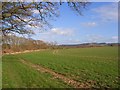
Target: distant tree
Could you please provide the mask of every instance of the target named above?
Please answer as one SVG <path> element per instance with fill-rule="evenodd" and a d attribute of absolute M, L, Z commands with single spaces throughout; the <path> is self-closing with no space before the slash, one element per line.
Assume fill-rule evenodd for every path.
<path fill-rule="evenodd" d="M 2 31 L 1 29 L 2 33 L 3 36 L 8 34 L 9 33 L 29 34 L 34 34 L 34 32 L 31 28 L 31 30 L 26 27 L 36 27 L 36 26 L 41 28 L 41 30 L 45 30 L 51 27 L 49 20 L 59 16 L 59 6 L 63 4 L 63 2 L 2 2 L 2 11 L 0 11 L 1 14 L 2 12 L 2 16 L 0 16 L 1 19 L 0 20 L 2 24 Z M 86 2 L 72 2 L 68 0 L 70 2 L 67 2 L 68 6 L 73 10 L 77 12 L 77 13 L 81 15 L 81 11 L 83 7 L 84 9 L 88 3 L 88 2 L 85 1 L 87 0 L 82 0 Z"/>
<path fill-rule="evenodd" d="M 3 37 L 2 47 L 2 51 L 5 53 L 10 52 L 16 52 L 28 50 L 32 50 L 43 49 L 49 48 L 49 45 L 45 42 L 40 40 L 36 40 L 29 38 L 29 39 L 24 37 L 20 37 L 10 34 L 12 35 L 8 35 L 5 37 Z"/>

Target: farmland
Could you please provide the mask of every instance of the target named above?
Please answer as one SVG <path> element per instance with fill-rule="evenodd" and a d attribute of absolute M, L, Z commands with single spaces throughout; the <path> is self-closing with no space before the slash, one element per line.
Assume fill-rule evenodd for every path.
<path fill-rule="evenodd" d="M 77 87 L 81 88 L 86 87 L 100 87 L 115 88 L 119 86 L 118 81 L 118 47 L 96 47 L 92 48 L 79 48 L 59 49 L 48 49 L 41 51 L 31 52 L 12 55 L 4 55 L 2 59 L 3 76 L 2 80 L 2 84 L 3 88 L 73 88 Z"/>

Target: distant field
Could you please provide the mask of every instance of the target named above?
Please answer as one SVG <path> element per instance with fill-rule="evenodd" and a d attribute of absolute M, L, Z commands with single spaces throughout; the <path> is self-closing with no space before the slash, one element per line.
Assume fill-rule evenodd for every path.
<path fill-rule="evenodd" d="M 116 47 L 97 47 L 95 48 L 78 48 L 51 50 L 47 50 L 35 52 L 26 53 L 13 55 L 4 55 L 2 60 L 3 76 L 2 81 L 3 79 L 3 88 L 34 88 L 58 88 L 77 87 L 81 88 L 86 87 L 110 87 L 115 88 L 119 85 L 117 79 L 118 81 L 118 48 Z"/>

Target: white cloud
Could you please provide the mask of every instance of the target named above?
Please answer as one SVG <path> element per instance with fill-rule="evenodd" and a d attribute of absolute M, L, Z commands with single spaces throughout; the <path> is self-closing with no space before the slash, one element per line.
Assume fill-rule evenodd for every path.
<path fill-rule="evenodd" d="M 104 37 L 100 35 L 87 35 L 86 37 L 88 42 L 100 42 L 104 41 Z"/>
<path fill-rule="evenodd" d="M 25 18 L 22 19 L 27 22 L 28 21 L 31 19 Z"/>
<path fill-rule="evenodd" d="M 117 6 L 118 4 L 117 3 L 108 4 L 108 5 L 107 4 L 103 6 L 97 7 L 98 8 L 92 9 L 93 12 L 97 13 L 98 15 L 97 17 L 99 17 L 100 20 L 105 20 L 105 21 L 116 21 L 118 19 L 118 6 Z M 95 17 L 96 17 L 96 16 Z"/>
<path fill-rule="evenodd" d="M 66 39 L 60 42 L 60 44 L 80 44 L 82 42 L 78 39 L 73 38 L 70 38 Z"/>
<path fill-rule="evenodd" d="M 78 39 L 73 39 L 72 38 L 68 39 L 68 42 L 71 43 L 78 43 L 82 42 Z"/>
<path fill-rule="evenodd" d="M 39 14 L 39 12 L 40 11 L 36 10 L 31 11 L 36 14 Z"/>
<path fill-rule="evenodd" d="M 50 33 L 58 35 L 62 35 L 69 36 L 73 35 L 73 30 L 72 29 L 60 28 L 52 28 Z"/>
<path fill-rule="evenodd" d="M 40 9 L 40 11 L 39 13 L 39 10 L 33 10 L 32 12 L 36 14 L 39 14 L 41 12 L 44 13 L 46 11 L 44 9 Z"/>
<path fill-rule="evenodd" d="M 35 39 L 37 36 L 37 39 L 40 39 L 47 42 L 51 42 L 55 41 L 59 44 L 62 44 L 67 43 L 65 44 L 70 43 L 72 43 L 70 42 L 75 43 L 79 42 L 79 41 L 75 39 L 73 41 L 73 38 L 75 34 L 75 32 L 76 30 L 72 28 L 52 28 L 51 30 L 45 31 L 42 32 L 33 36 Z M 71 37 L 71 41 L 70 39 Z"/>
<path fill-rule="evenodd" d="M 86 22 L 81 24 L 84 26 L 91 27 L 93 27 L 97 25 L 97 23 L 95 22 Z"/>
<path fill-rule="evenodd" d="M 102 42 L 113 43 L 117 43 L 118 41 L 118 36 L 107 37 L 100 35 L 87 35 L 86 38 L 87 42 Z"/>
<path fill-rule="evenodd" d="M 113 36 L 111 39 L 112 42 L 118 42 L 118 36 Z"/>
<path fill-rule="evenodd" d="M 113 36 L 112 39 L 118 39 L 118 36 Z"/>

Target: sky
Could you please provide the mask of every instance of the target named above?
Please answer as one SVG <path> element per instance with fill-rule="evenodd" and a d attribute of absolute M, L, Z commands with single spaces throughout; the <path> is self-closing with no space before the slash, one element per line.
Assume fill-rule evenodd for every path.
<path fill-rule="evenodd" d="M 117 6 L 118 4 L 114 2 L 92 2 L 85 8 L 87 9 L 83 9 L 82 12 L 83 15 L 81 16 L 76 13 L 69 8 L 66 3 L 60 6 L 60 15 L 55 21 L 51 21 L 51 23 L 53 27 L 49 30 L 45 31 L 41 33 L 40 32 L 35 34 L 36 35 L 32 35 L 32 38 L 38 40 L 42 40 L 46 42 L 55 42 L 58 44 L 76 44 L 87 43 L 91 43 L 95 42 L 100 43 L 106 42 L 107 43 L 114 43 L 118 42 L 118 6 Z M 37 30 L 39 28 L 36 28 L 36 32 Z"/>

